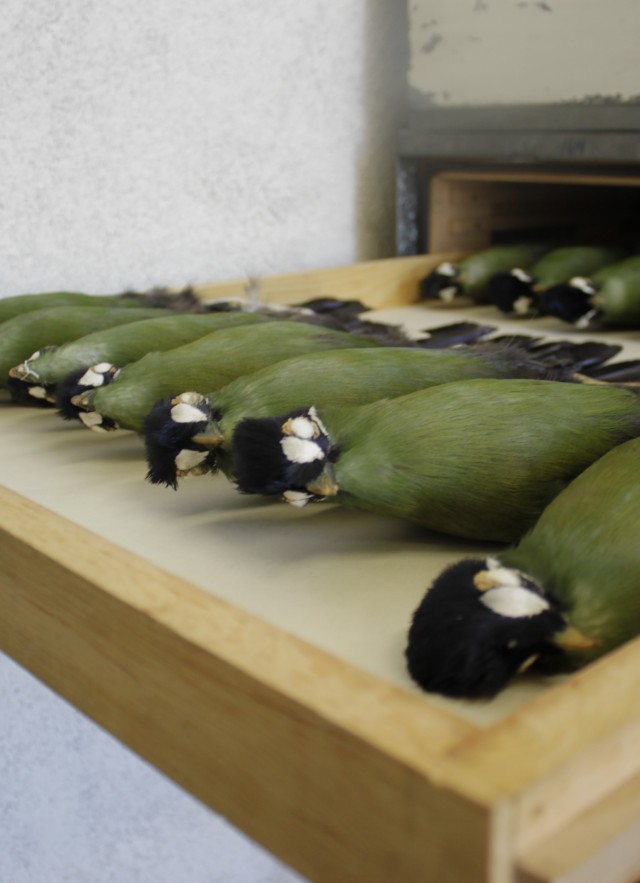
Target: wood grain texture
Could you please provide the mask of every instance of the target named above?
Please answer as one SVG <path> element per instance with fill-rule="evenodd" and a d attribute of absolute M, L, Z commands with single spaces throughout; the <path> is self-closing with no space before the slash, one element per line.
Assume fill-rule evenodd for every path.
<path fill-rule="evenodd" d="M 0 647 L 98 723 L 280 857 L 314 880 L 464 883 L 512 883 L 518 861 L 527 883 L 590 871 L 602 857 L 620 851 L 622 868 L 639 809 L 628 791 L 639 772 L 640 709 L 640 640 L 631 643 L 484 728 L 441 705 L 354 667 L 215 595 L 137 555 L 5 488 L 0 491 Z M 360 297 L 373 306 L 398 307 L 415 302 L 418 280 L 448 254 L 407 258 L 262 280 L 262 294 L 268 301 L 290 302 L 315 296 Z M 416 328 L 469 318 L 511 327 L 482 309 L 449 311 L 411 309 Z M 561 868 L 555 832 L 586 830 L 581 824 L 599 827 L 595 855 L 579 849 L 580 836 Z M 244 282 L 199 287 L 203 298 L 243 295 Z M 612 825 L 598 826 L 606 806 L 611 808 Z M 526 326 L 528 331 L 549 329 L 546 320 Z M 565 883 L 586 883 L 591 877 L 568 876 Z"/>
<path fill-rule="evenodd" d="M 286 861 L 316 880 L 415 880 L 426 870 L 442 881 L 485 875 L 490 811 L 448 788 L 439 770 L 438 755 L 471 731 L 470 725 L 423 702 L 418 698 L 370 677 L 216 599 L 15 494 L 4 490 L 0 495 L 0 551 L 2 555 L 0 642 L 3 649 L 89 716 Z M 469 847 L 461 854 L 457 844 L 462 827 Z"/>
<path fill-rule="evenodd" d="M 417 301 L 418 282 L 441 261 L 459 259 L 461 251 L 437 255 L 426 255 L 370 261 L 342 267 L 305 272 L 269 276 L 258 280 L 260 297 L 265 303 L 297 303 L 314 297 L 332 297 L 360 299 L 372 308 L 400 306 Z M 196 286 L 194 291 L 203 300 L 230 298 L 246 298 L 247 279 Z"/>
<path fill-rule="evenodd" d="M 640 776 L 636 776 L 565 826 L 561 826 L 546 839 L 520 857 L 517 883 L 610 883 L 636 883 L 640 878 Z"/>

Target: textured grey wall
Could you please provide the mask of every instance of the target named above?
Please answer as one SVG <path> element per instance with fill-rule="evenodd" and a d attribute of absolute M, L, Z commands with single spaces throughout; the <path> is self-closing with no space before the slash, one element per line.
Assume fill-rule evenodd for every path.
<path fill-rule="evenodd" d="M 3 179 L 0 213 L 0 294 L 65 287 L 101 292 L 166 283 L 178 284 L 343 263 L 393 252 L 393 150 L 395 133 L 402 120 L 406 73 L 404 4 L 389 0 L 205 0 L 66 0 L 5 0 L 2 15 L 0 167 Z"/>
<path fill-rule="evenodd" d="M 0 295 L 65 288 L 102 292 L 335 265 L 393 253 L 395 136 L 404 119 L 407 32 L 404 5 L 398 0 L 126 0 L 5 0 L 0 18 L 0 242 Z M 5 659 L 0 656 L 0 882 L 15 883 L 278 883 L 295 877 Z"/>

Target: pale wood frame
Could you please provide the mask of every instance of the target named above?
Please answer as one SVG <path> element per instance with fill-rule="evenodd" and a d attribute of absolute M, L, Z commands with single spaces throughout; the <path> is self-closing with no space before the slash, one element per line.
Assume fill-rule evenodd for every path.
<path fill-rule="evenodd" d="M 446 883 L 566 880 L 601 880 L 603 854 L 611 861 L 609 883 L 639 872 L 637 788 L 640 776 L 640 641 L 633 642 L 549 690 L 494 725 L 481 729 L 429 701 L 367 674 L 213 596 L 9 490 L 0 490 L 0 647 L 87 715 L 288 863 L 316 881 L 436 881 Z M 416 283 L 443 255 L 381 261 L 332 270 L 263 279 L 262 296 L 284 302 L 318 295 L 361 297 L 374 306 L 408 304 L 415 299 Z M 199 288 L 202 297 L 243 294 L 243 281 Z"/>

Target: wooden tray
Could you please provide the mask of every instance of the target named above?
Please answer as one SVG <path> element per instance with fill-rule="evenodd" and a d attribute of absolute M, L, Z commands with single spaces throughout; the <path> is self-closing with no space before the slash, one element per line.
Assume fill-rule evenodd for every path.
<path fill-rule="evenodd" d="M 222 477 L 187 480 L 177 494 L 146 484 L 142 443 L 133 433 L 102 437 L 65 424 L 50 413 L 4 405 L 0 411 L 0 647 L 90 717 L 289 864 L 313 880 L 395 883 L 423 880 L 457 883 L 557 881 L 631 881 L 640 873 L 640 641 L 635 641 L 566 680 L 520 682 L 489 703 L 452 702 L 425 695 L 408 681 L 402 657 L 408 620 L 430 579 L 452 559 L 497 547 L 435 537 L 403 523 L 323 504 L 302 510 L 238 495 Z M 490 307 L 455 311 L 414 306 L 417 280 L 445 255 L 365 263 L 347 268 L 264 279 L 262 297 L 284 303 L 324 294 L 363 298 L 388 319 L 400 319 L 413 330 L 469 316 L 510 328 L 566 337 L 577 332 L 552 322 L 499 322 Z M 243 282 L 202 287 L 203 297 L 242 295 Z M 636 333 L 605 336 L 625 341 L 628 356 L 640 356 Z"/>

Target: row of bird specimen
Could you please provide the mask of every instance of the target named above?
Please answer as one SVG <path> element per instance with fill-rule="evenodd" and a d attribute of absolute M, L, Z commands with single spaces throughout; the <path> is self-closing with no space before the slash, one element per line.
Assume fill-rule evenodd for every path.
<path fill-rule="evenodd" d="M 470 255 L 457 263 L 443 262 L 421 282 L 422 299 L 453 303 L 466 299 L 481 303 L 491 303 L 504 314 L 522 318 L 551 315 L 580 329 L 596 329 L 606 327 L 640 328 L 640 256 L 618 246 L 576 245 L 557 247 L 534 243 L 526 244 L 495 246 Z"/>
<path fill-rule="evenodd" d="M 431 530 L 471 539 L 516 545 L 497 557 L 453 566 L 429 589 L 412 622 L 406 653 L 410 675 L 424 688 L 455 696 L 491 696 L 524 667 L 560 668 L 584 663 L 633 636 L 640 628 L 637 545 L 632 537 L 640 494 L 640 402 L 635 388 L 640 370 L 638 362 L 615 362 L 621 348 L 597 341 L 574 342 L 490 336 L 490 328 L 462 322 L 430 330 L 414 341 L 397 328 L 371 322 L 359 302 L 322 300 L 284 310 L 244 309 L 226 302 L 202 305 L 187 292 L 177 297 L 157 293 L 86 300 L 87 295 L 56 294 L 0 300 L 0 380 L 16 402 L 57 409 L 63 418 L 103 433 L 120 428 L 139 432 L 145 442 L 149 480 L 177 489 L 185 477 L 223 472 L 241 492 L 282 499 L 296 507 L 331 500 L 344 506 L 407 519 Z"/>

